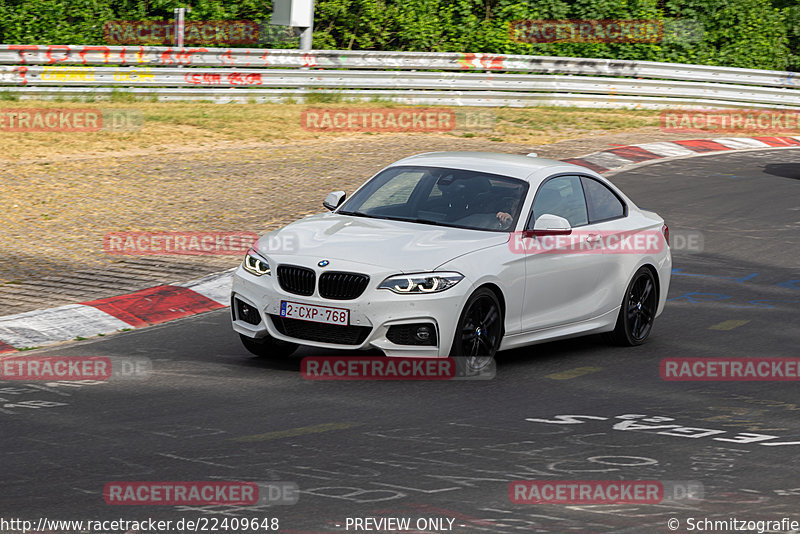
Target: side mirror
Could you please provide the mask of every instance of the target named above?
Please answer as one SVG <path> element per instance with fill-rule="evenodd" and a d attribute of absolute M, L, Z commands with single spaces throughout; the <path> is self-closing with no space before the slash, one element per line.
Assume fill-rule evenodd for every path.
<path fill-rule="evenodd" d="M 571 234 L 572 230 L 571 226 L 568 220 L 562 217 L 550 214 L 543 214 L 535 221 L 533 229 L 531 233 L 535 236 L 560 235 L 567 235 Z"/>
<path fill-rule="evenodd" d="M 333 211 L 342 203 L 346 196 L 346 193 L 343 191 L 334 191 L 327 195 L 323 202 L 323 206 L 329 210 Z"/>

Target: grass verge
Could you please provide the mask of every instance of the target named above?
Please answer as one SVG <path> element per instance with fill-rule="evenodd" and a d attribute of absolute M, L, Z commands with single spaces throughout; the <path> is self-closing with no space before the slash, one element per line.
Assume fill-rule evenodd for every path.
<path fill-rule="evenodd" d="M 177 102 L 164 103 L 127 101 L 123 94 L 109 102 L 57 102 L 4 100 L 0 105 L 0 112 L 4 113 L 27 108 L 63 108 L 128 111 L 142 115 L 142 128 L 124 131 L 103 130 L 95 132 L 14 132 L 7 129 L 8 121 L 0 121 L 0 143 L 4 147 L 0 159 L 7 162 L 41 160 L 63 157 L 168 150 L 175 148 L 210 148 L 222 145 L 242 145 L 354 136 L 398 134 L 367 132 L 346 133 L 303 129 L 301 125 L 301 112 L 308 107 L 340 109 L 402 107 L 391 103 L 377 102 L 346 103 L 331 101 L 309 103 L 257 104 L 224 104 Z M 454 108 L 459 113 L 472 112 L 491 117 L 489 128 L 484 121 L 479 127 L 463 126 L 452 132 L 427 134 L 483 138 L 493 141 L 534 144 L 545 144 L 573 138 L 629 131 L 640 128 L 658 126 L 658 111 L 590 109 L 542 107 L 516 108 Z"/>

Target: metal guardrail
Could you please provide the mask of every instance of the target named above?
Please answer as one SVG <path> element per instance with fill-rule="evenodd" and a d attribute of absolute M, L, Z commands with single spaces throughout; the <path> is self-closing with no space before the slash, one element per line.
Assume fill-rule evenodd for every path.
<path fill-rule="evenodd" d="M 377 99 L 410 105 L 463 106 L 486 107 L 566 106 L 600 108 L 671 109 L 703 109 L 726 108 L 753 109 L 797 109 L 773 105 L 761 105 L 744 102 L 727 102 L 705 99 L 687 99 L 664 97 L 648 97 L 617 95 L 600 96 L 591 94 L 523 93 L 488 91 L 472 92 L 456 91 L 372 90 L 341 90 L 336 93 L 346 100 Z M 221 103 L 239 102 L 243 103 L 284 102 L 290 98 L 297 100 L 313 93 L 321 93 L 325 90 L 255 89 L 222 88 L 213 90 L 203 89 L 165 88 L 156 89 L 133 88 L 125 92 L 138 97 L 146 98 L 156 94 L 159 101 L 199 101 Z M 116 89 L 106 88 L 31 87 L 13 89 L 24 98 L 41 100 L 56 98 L 101 99 L 110 97 Z"/>
<path fill-rule="evenodd" d="M 68 45 L 0 45 L 0 91 L 9 91 L 25 98 L 46 98 L 54 96 L 104 96 L 116 88 L 140 96 L 155 95 L 159 100 L 274 101 L 289 97 L 302 98 L 310 93 L 337 93 L 347 98 L 381 98 L 406 103 L 478 106 L 521 106 L 539 104 L 649 108 L 682 107 L 790 108 L 800 107 L 800 73 L 708 66 L 621 60 L 482 54 L 354 51 L 304 51 L 295 50 L 192 48 Z"/>

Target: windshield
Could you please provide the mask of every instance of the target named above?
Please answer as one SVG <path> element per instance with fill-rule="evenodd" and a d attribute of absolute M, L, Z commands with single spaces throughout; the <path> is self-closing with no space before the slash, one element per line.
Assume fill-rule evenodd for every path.
<path fill-rule="evenodd" d="M 433 167 L 401 166 L 387 169 L 376 176 L 350 198 L 337 213 L 343 214 L 480 230 L 507 232 L 515 227 L 529 185 L 524 181 L 503 176 L 473 171 Z"/>

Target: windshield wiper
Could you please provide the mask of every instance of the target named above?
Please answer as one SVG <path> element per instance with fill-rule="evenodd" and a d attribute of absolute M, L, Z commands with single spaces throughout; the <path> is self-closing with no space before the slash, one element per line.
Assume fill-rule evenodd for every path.
<path fill-rule="evenodd" d="M 403 218 L 385 217 L 388 219 L 398 221 L 439 226 L 443 227 L 452 228 L 481 231 L 503 231 L 501 230 L 494 230 L 482 228 L 478 228 L 439 221 L 417 218 Z"/>
<path fill-rule="evenodd" d="M 344 215 L 348 215 L 386 220 L 432 225 L 449 227 L 464 228 L 459 226 L 433 220 L 418 218 L 407 218 L 390 216 L 386 216 L 370 214 L 358 211 L 341 211 L 337 214 Z"/>
<path fill-rule="evenodd" d="M 371 218 L 376 216 L 362 212 L 358 211 L 340 211 L 336 214 L 343 215 L 347 215 L 363 217 Z"/>
<path fill-rule="evenodd" d="M 380 215 L 364 213 L 365 212 L 355 211 L 351 212 L 347 211 L 345 212 L 337 212 L 338 214 L 345 215 L 360 216 L 358 217 L 372 218 L 384 220 L 398 220 L 405 221 L 409 219 L 403 219 Z"/>
<path fill-rule="evenodd" d="M 437 225 L 442 225 L 440 222 L 426 219 L 416 218 L 401 218 L 397 217 L 395 218 L 391 218 L 391 220 L 416 223 L 422 224 Z"/>

